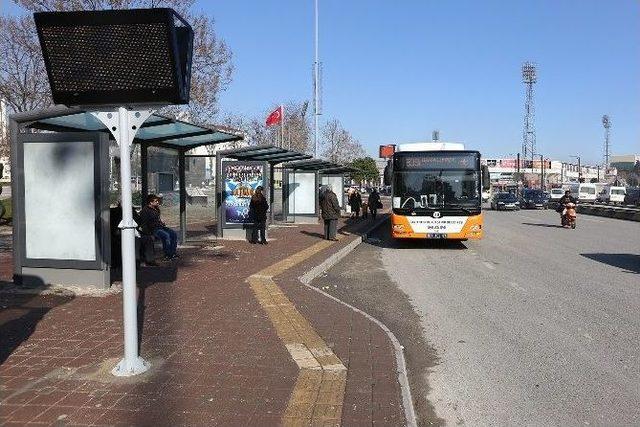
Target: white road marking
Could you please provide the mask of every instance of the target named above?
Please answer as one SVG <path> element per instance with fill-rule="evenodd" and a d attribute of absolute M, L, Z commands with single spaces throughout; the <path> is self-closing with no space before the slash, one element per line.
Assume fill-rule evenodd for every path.
<path fill-rule="evenodd" d="M 489 262 L 483 261 L 484 266 L 490 270 L 495 270 L 495 266 Z"/>
<path fill-rule="evenodd" d="M 521 287 L 518 283 L 514 282 L 510 282 L 509 285 L 514 289 L 525 293 L 527 292 L 525 288 Z"/>

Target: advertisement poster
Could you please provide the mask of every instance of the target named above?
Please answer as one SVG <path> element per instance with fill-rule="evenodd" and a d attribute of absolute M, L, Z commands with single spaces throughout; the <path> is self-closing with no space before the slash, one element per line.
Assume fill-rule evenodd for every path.
<path fill-rule="evenodd" d="M 264 164 L 260 163 L 242 162 L 223 162 L 223 178 L 225 198 L 224 204 L 226 225 L 237 225 L 249 223 L 249 206 L 251 198 L 258 186 L 265 186 L 264 174 L 265 170 Z"/>

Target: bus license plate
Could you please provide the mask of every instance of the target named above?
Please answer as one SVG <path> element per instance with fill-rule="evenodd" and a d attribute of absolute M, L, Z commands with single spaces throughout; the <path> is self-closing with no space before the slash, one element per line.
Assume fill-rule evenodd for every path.
<path fill-rule="evenodd" d="M 447 235 L 446 234 L 434 233 L 429 233 L 427 236 L 428 238 L 433 239 L 446 239 L 447 237 Z"/>

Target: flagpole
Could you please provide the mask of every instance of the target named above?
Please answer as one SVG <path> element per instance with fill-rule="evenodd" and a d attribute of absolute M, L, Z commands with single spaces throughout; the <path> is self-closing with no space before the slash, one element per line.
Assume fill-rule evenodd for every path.
<path fill-rule="evenodd" d="M 281 148 L 284 148 L 284 122 L 285 118 L 284 111 L 284 107 L 281 103 L 280 107 L 281 113 Z"/>
<path fill-rule="evenodd" d="M 318 157 L 318 112 L 319 102 L 318 98 L 319 96 L 318 91 L 319 81 L 318 43 L 318 0 L 315 0 L 315 41 L 314 45 L 315 51 L 314 74 L 314 157 Z"/>

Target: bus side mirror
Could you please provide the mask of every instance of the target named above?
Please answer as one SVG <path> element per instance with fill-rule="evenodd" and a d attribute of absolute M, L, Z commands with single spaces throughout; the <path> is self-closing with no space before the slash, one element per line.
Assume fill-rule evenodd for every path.
<path fill-rule="evenodd" d="M 482 191 L 486 191 L 490 190 L 490 177 L 488 167 L 487 165 L 481 165 L 482 181 Z"/>
<path fill-rule="evenodd" d="M 383 178 L 383 182 L 385 186 L 393 185 L 392 184 L 392 173 L 391 160 L 389 160 L 386 165 L 384 171 Z"/>

